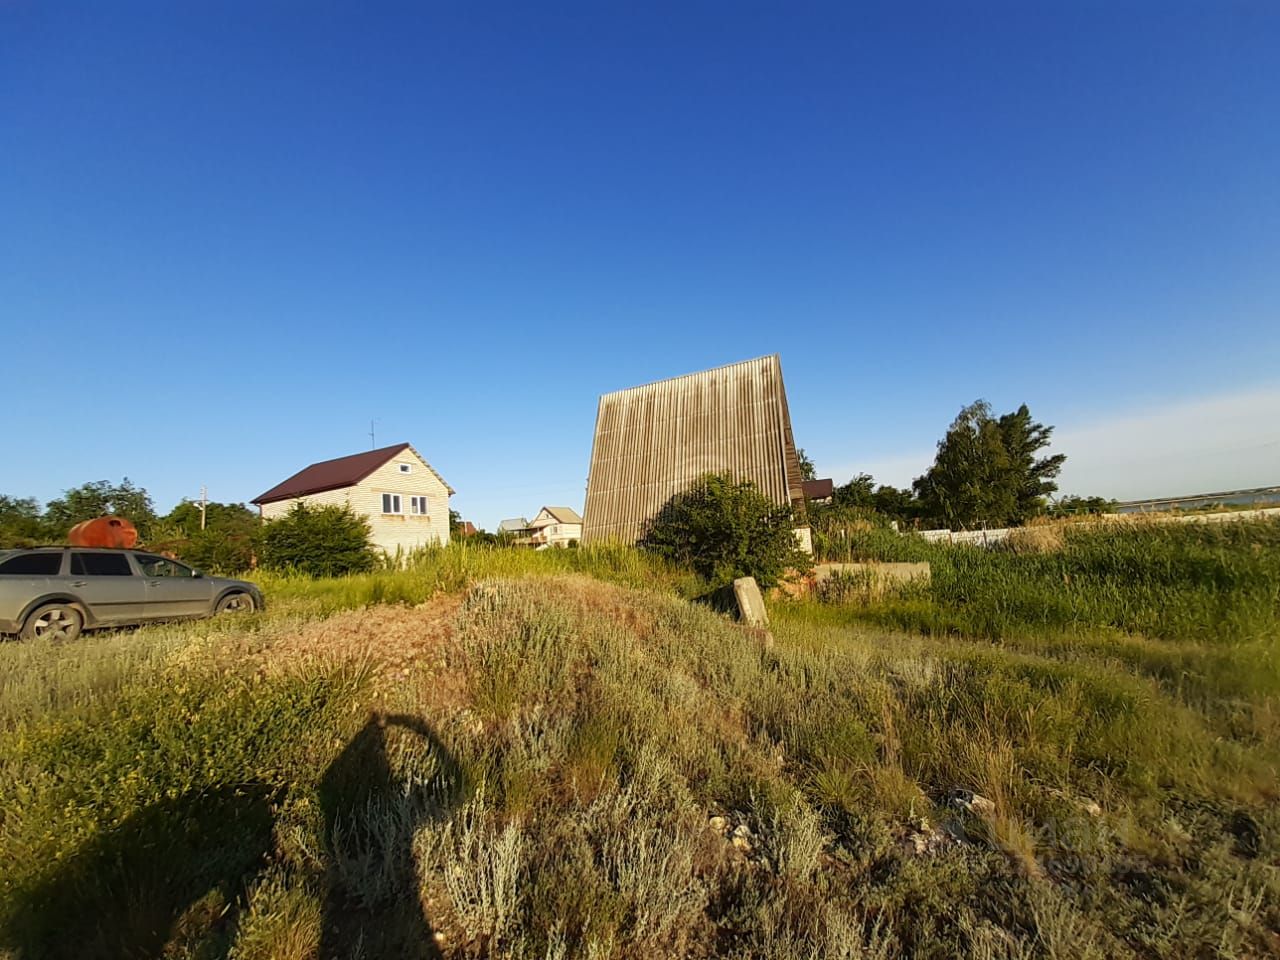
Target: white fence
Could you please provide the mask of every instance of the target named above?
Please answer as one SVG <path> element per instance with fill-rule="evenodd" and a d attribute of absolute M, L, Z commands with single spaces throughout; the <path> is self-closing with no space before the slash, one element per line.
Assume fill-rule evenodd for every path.
<path fill-rule="evenodd" d="M 1174 515 L 1147 514 L 1107 514 L 1090 521 L 1076 521 L 1081 525 L 1095 525 L 1120 522 L 1191 523 L 1209 523 L 1228 522 L 1274 516 L 1280 516 L 1280 507 L 1198 514 Z M 965 531 L 935 530 L 922 531 L 918 534 L 928 541 L 983 546 L 993 545 L 1006 539 L 1014 528 L 989 529 Z"/>

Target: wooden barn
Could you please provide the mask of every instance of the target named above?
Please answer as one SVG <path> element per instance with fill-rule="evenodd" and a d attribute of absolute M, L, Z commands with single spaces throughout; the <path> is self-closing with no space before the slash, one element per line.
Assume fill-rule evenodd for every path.
<path fill-rule="evenodd" d="M 584 544 L 611 540 L 633 543 L 643 535 L 646 524 L 672 496 L 688 488 L 701 474 L 725 471 L 753 483 L 777 504 L 793 506 L 802 544 L 808 542 L 801 474 L 788 408 L 779 356 L 773 355 L 605 394 L 600 398 L 591 459 L 583 531 Z"/>

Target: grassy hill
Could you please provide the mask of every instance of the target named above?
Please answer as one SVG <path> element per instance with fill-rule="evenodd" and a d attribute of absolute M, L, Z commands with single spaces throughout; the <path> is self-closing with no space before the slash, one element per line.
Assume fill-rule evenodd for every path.
<path fill-rule="evenodd" d="M 437 551 L 411 570 L 330 581 L 269 580 L 272 609 L 256 617 L 89 636 L 74 645 L 4 644 L 0 664 L 0 957 L 368 957 L 1204 957 L 1273 955 L 1280 943 L 1280 752 L 1280 523 L 1235 524 L 1070 532 L 1013 552 L 871 541 L 865 551 L 916 551 L 934 562 L 933 585 L 858 603 L 775 602 L 773 644 L 684 599 L 699 590 L 692 578 L 627 551 Z"/>

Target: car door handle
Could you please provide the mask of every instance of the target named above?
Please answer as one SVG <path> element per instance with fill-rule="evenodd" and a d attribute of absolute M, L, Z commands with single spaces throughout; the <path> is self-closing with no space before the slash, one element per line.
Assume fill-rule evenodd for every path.
<path fill-rule="evenodd" d="M 147 585 L 154 586 L 160 586 L 160 580 L 150 580 Z"/>
<path fill-rule="evenodd" d="M 78 581 L 73 581 L 71 585 L 75 587 L 83 587 L 87 585 L 87 581 L 83 580 L 76 580 Z"/>

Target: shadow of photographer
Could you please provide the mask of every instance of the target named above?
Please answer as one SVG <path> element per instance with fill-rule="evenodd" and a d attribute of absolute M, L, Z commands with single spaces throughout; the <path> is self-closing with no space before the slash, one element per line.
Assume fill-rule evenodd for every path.
<path fill-rule="evenodd" d="M 419 875 L 413 849 L 413 836 L 422 825 L 445 818 L 459 797 L 459 772 L 455 761 L 427 724 L 411 716 L 374 714 L 328 768 L 320 786 L 320 800 L 330 847 L 320 960 L 335 960 L 352 956 L 414 959 L 440 957 L 433 930 L 421 901 Z M 434 761 L 434 776 L 429 780 L 401 778 L 393 770 L 391 754 L 426 751 Z"/>
<path fill-rule="evenodd" d="M 200 791 L 148 805 L 90 840 L 58 866 L 45 881 L 18 894 L 0 939 L 21 960 L 145 960 L 170 955 L 176 949 L 204 960 L 223 960 L 229 955 L 249 890 L 273 851 L 274 812 L 286 792 L 280 787 L 252 782 Z M 414 717 L 372 715 L 326 770 L 319 787 L 327 856 L 319 958 L 432 958 L 440 956 L 419 894 L 420 886 L 413 850 L 413 835 L 422 824 L 446 816 L 458 795 L 458 766 L 427 724 Z M 390 752 L 429 754 L 436 774 L 428 780 L 398 775 Z"/>

